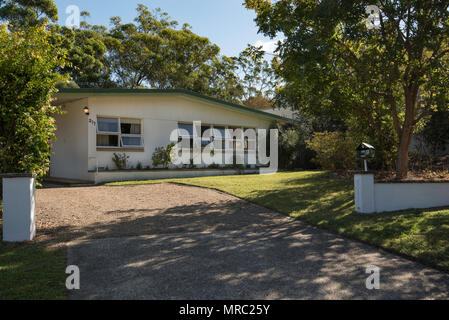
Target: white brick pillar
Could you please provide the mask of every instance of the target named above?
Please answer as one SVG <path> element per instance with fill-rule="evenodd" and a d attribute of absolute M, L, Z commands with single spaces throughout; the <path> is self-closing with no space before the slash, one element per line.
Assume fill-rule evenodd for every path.
<path fill-rule="evenodd" d="M 376 212 L 375 206 L 374 191 L 374 174 L 370 173 L 359 173 L 354 175 L 355 199 L 355 211 L 359 213 L 372 213 Z"/>
<path fill-rule="evenodd" d="M 3 180 L 3 241 L 12 242 L 19 242 L 32 240 L 34 237 L 36 232 L 35 225 L 35 175 L 31 174 L 4 174 L 0 176 Z"/>

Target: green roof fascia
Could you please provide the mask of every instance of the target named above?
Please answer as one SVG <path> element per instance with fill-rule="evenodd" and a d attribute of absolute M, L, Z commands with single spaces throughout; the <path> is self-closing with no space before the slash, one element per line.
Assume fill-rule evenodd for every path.
<path fill-rule="evenodd" d="M 113 89 L 95 88 L 67 88 L 63 89 L 59 89 L 59 91 L 56 95 L 56 97 L 60 97 L 64 96 L 69 97 L 103 96 L 124 95 L 159 95 L 169 94 L 180 95 L 185 95 L 230 107 L 236 109 L 257 114 L 264 117 L 284 122 L 291 122 L 295 120 L 290 119 L 251 108 L 204 95 L 193 91 L 182 89 L 119 89 L 111 88 Z"/>

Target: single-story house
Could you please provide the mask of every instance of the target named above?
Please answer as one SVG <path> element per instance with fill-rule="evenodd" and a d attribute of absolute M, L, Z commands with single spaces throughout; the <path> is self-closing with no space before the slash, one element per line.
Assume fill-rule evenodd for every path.
<path fill-rule="evenodd" d="M 181 128 L 188 131 L 194 121 L 200 121 L 205 128 L 214 128 L 222 131 L 227 128 L 241 128 L 268 129 L 274 121 L 292 121 L 279 116 L 213 98 L 190 91 L 174 89 L 161 90 L 157 89 L 61 89 L 53 104 L 62 106 L 63 114 L 56 115 L 56 140 L 53 144 L 49 177 L 99 183 L 109 181 L 174 177 L 185 177 L 203 175 L 229 174 L 233 171 L 215 168 L 210 170 L 202 169 L 155 170 L 152 166 L 152 155 L 157 147 L 166 147 L 170 142 L 171 131 Z M 126 154 L 129 158 L 127 170 L 118 170 L 113 161 L 114 153 Z"/>

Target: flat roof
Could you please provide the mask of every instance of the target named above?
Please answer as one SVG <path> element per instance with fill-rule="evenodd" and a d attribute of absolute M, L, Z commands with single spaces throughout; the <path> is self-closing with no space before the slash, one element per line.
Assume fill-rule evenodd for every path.
<path fill-rule="evenodd" d="M 64 89 L 59 89 L 59 91 L 56 95 L 57 98 L 78 98 L 98 96 L 136 95 L 134 96 L 140 95 L 144 96 L 149 95 L 182 95 L 191 97 L 222 105 L 231 109 L 241 111 L 249 112 L 267 118 L 284 122 L 291 122 L 295 120 L 290 119 L 266 112 L 251 108 L 238 104 L 229 102 L 192 91 L 183 89 L 121 89 L 113 88 L 109 89 L 101 88 L 66 88 Z"/>

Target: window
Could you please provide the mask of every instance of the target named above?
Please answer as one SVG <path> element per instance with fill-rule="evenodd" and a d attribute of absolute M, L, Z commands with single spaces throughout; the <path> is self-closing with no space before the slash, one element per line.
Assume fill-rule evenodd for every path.
<path fill-rule="evenodd" d="M 141 130 L 141 121 L 137 119 L 120 119 L 121 129 L 121 145 L 124 147 L 140 147 L 143 145 L 142 141 Z"/>
<path fill-rule="evenodd" d="M 98 117 L 97 120 L 98 125 L 97 128 L 97 147 L 119 147 L 119 134 L 120 136 L 119 127 L 119 118 L 108 118 Z"/>
<path fill-rule="evenodd" d="M 193 137 L 193 124 L 190 124 L 178 123 L 178 128 L 186 130 L 188 134 L 187 135 L 183 134 L 180 131 L 179 134 L 181 136 L 186 136 Z"/>
<path fill-rule="evenodd" d="M 214 125 L 214 138 L 218 139 L 218 138 L 215 137 L 219 136 L 220 137 L 219 139 L 222 140 L 224 140 L 226 137 L 226 131 L 225 127 L 221 127 L 219 126 L 215 127 Z"/>
<path fill-rule="evenodd" d="M 97 120 L 98 125 L 97 128 L 97 147 L 143 147 L 143 140 L 142 135 L 141 120 L 137 119 L 116 118 L 98 117 Z"/>
<path fill-rule="evenodd" d="M 181 148 L 185 149 L 192 149 L 193 147 L 193 125 L 191 122 L 190 124 L 184 123 L 178 123 L 178 129 L 185 129 L 183 130 L 179 130 L 179 141 L 185 140 L 184 141 Z M 188 141 L 186 141 L 186 138 L 188 138 Z M 188 132 L 183 132 L 185 130 Z M 181 139 L 181 137 L 183 138 L 185 139 Z"/>
<path fill-rule="evenodd" d="M 109 135 L 97 134 L 97 146 L 102 147 L 107 147 L 111 146 L 118 147 L 119 145 L 118 135 Z"/>
<path fill-rule="evenodd" d="M 201 129 L 201 145 L 202 149 L 204 148 L 214 141 L 213 133 L 212 128 L 211 126 L 202 126 Z M 207 130 L 207 135 L 206 133 Z"/>
<path fill-rule="evenodd" d="M 257 147 L 256 143 L 257 141 L 256 136 L 257 138 L 257 129 L 253 128 L 248 128 L 248 129 L 253 131 L 255 134 L 253 137 L 251 134 L 248 136 L 245 135 L 244 138 L 244 150 L 247 151 L 256 151 Z M 246 128 L 245 130 L 247 130 Z"/>
<path fill-rule="evenodd" d="M 117 118 L 103 118 L 101 117 L 97 119 L 98 121 L 98 131 L 107 133 L 110 132 L 118 133 L 119 132 L 118 127 L 119 129 L 119 119 Z"/>

